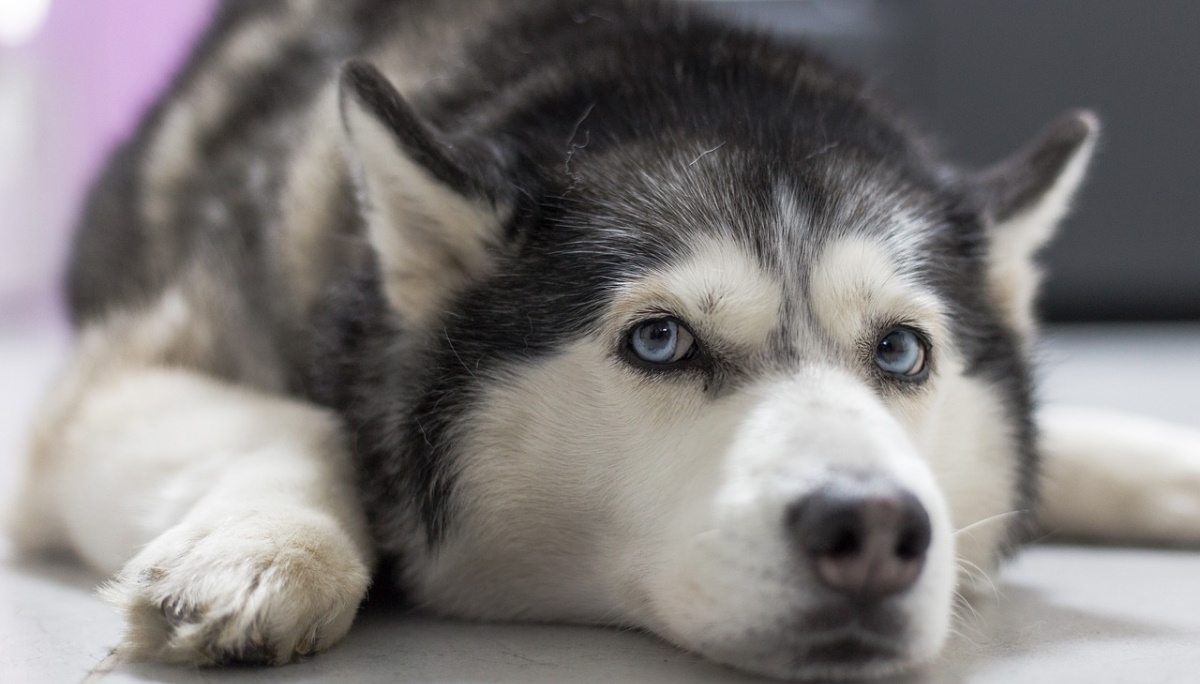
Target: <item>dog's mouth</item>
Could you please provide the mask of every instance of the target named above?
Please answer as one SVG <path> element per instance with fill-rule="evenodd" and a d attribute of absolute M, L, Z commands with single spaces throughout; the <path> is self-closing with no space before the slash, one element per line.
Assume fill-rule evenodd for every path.
<path fill-rule="evenodd" d="M 835 601 L 815 611 L 808 611 L 792 647 L 791 676 L 803 679 L 826 678 L 873 677 L 908 669 L 915 664 L 909 621 L 902 610 L 892 600 L 867 606 L 854 601 Z"/>
<path fill-rule="evenodd" d="M 899 611 L 889 606 L 874 606 L 872 610 L 860 608 L 848 613 L 844 610 L 828 610 L 809 615 L 804 630 L 798 632 L 791 649 L 791 676 L 803 679 L 877 676 L 905 669 L 914 662 L 908 630 L 908 622 Z"/>
<path fill-rule="evenodd" d="M 802 676 L 810 670 L 819 670 L 819 675 L 824 677 L 837 670 L 845 670 L 846 676 L 859 676 L 870 673 L 902 669 L 907 661 L 908 652 L 901 642 L 893 637 L 858 628 L 841 630 L 809 639 L 807 643 L 795 657 L 793 667 Z"/>

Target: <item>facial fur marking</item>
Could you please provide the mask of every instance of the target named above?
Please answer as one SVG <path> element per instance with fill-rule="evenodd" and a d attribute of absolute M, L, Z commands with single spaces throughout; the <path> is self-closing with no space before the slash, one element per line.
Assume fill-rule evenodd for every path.
<path fill-rule="evenodd" d="M 670 268 L 625 285 L 615 298 L 614 314 L 627 325 L 644 312 L 654 310 L 673 312 L 692 327 L 699 340 L 709 340 L 710 344 L 726 344 L 745 350 L 761 348 L 778 325 L 782 298 L 781 285 L 766 274 L 761 266 L 735 243 L 714 238 L 699 239 L 691 253 Z"/>
<path fill-rule="evenodd" d="M 932 340 L 947 339 L 941 304 L 932 292 L 919 287 L 903 274 L 880 242 L 859 235 L 832 242 L 824 249 L 810 278 L 811 297 L 809 301 L 815 318 L 827 333 L 843 344 L 875 335 L 866 328 L 873 325 L 913 322 L 924 328 Z"/>

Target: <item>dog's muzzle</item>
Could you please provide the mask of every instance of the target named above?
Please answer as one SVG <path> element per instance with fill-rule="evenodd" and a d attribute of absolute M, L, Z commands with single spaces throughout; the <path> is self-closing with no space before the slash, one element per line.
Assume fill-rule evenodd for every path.
<path fill-rule="evenodd" d="M 877 395 L 855 377 L 831 370 L 813 371 L 757 388 L 744 413 L 737 413 L 734 437 L 713 464 L 712 490 L 696 488 L 688 505 L 682 507 L 671 537 L 680 541 L 663 549 L 663 579 L 655 585 L 654 601 L 665 635 L 716 660 L 774 676 L 809 678 L 864 676 L 896 672 L 933 657 L 946 639 L 955 577 L 954 542 L 944 495 L 913 439 Z"/>

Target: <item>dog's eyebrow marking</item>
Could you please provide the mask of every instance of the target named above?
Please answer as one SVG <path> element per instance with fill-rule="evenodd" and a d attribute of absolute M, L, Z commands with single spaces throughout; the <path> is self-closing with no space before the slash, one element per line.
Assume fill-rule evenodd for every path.
<path fill-rule="evenodd" d="M 688 164 L 689 167 L 693 166 L 697 163 L 705 156 L 712 153 L 726 145 L 727 141 L 723 141 L 714 147 L 710 149 L 706 150 L 702 152 L 694 159 Z"/>
<path fill-rule="evenodd" d="M 626 323 L 651 310 L 667 310 L 696 327 L 695 332 L 702 336 L 714 335 L 728 344 L 749 348 L 759 348 L 778 325 L 783 293 L 779 283 L 765 274 L 761 265 L 735 242 L 717 238 L 704 238 L 696 241 L 690 254 L 671 266 L 625 285 L 614 301 L 613 318 Z"/>
<path fill-rule="evenodd" d="M 825 247 L 817 260 L 809 282 L 812 310 L 822 327 L 837 339 L 844 341 L 854 340 L 865 332 L 865 327 L 888 319 L 906 319 L 924 324 L 936 340 L 945 338 L 940 303 L 934 295 L 906 276 L 884 243 L 864 236 L 851 236 L 834 242 Z"/>

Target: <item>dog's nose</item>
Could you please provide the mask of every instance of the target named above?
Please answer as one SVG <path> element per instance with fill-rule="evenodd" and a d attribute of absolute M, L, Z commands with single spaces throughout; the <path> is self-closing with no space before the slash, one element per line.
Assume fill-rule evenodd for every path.
<path fill-rule="evenodd" d="M 894 485 L 853 481 L 825 485 L 789 508 L 786 521 L 790 533 L 813 565 L 817 577 L 829 588 L 856 599 L 875 600 L 903 591 L 912 585 L 920 574 L 932 538 L 929 514 L 913 494 Z"/>

